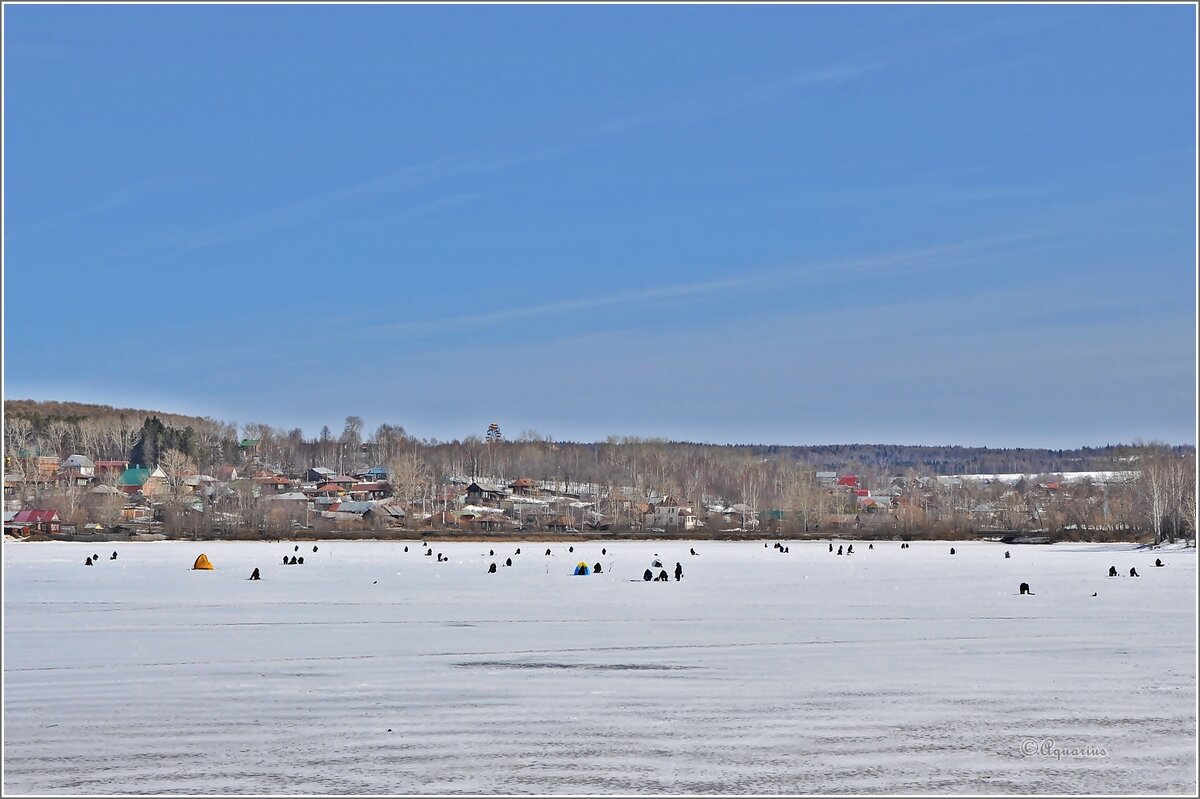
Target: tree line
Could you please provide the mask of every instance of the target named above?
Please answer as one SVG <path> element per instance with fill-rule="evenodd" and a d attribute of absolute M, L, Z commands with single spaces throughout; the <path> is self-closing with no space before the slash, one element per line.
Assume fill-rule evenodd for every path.
<path fill-rule="evenodd" d="M 1154 442 L 1068 450 L 849 444 L 816 446 L 722 445 L 614 436 L 600 442 L 557 441 L 529 430 L 512 440 L 490 440 L 477 434 L 449 442 L 416 438 L 398 424 L 381 424 L 368 432 L 361 417 L 347 416 L 337 434 L 326 425 L 314 437 L 262 423 L 235 424 L 206 418 L 74 403 L 46 403 L 21 400 L 5 402 L 5 471 L 20 476 L 36 476 L 36 456 L 81 454 L 95 460 L 125 460 L 148 467 L 161 465 L 175 488 L 187 473 L 211 473 L 217 466 L 253 460 L 294 477 L 317 465 L 345 473 L 383 465 L 393 494 L 404 502 L 428 507 L 446 484 L 454 479 L 510 481 L 522 477 L 557 487 L 562 493 L 596 492 L 611 518 L 636 520 L 617 499 L 643 501 L 653 495 L 672 494 L 704 517 L 709 507 L 741 505 L 740 513 L 778 532 L 819 532 L 854 515 L 857 529 L 885 526 L 902 535 L 941 535 L 993 527 L 1015 530 L 1052 530 L 1062 537 L 1095 535 L 1177 537 L 1195 536 L 1195 449 Z M 875 493 L 894 495 L 889 507 L 864 507 L 852 492 L 823 485 L 817 472 L 853 473 Z M 1052 491 L 1038 487 L 1056 473 L 1072 471 L 1129 471 L 1138 476 L 1115 483 L 1081 481 Z M 1027 474 L 1016 484 L 971 482 L 947 484 L 934 479 L 938 474 Z M 733 524 L 738 520 L 713 517 L 712 524 Z"/>

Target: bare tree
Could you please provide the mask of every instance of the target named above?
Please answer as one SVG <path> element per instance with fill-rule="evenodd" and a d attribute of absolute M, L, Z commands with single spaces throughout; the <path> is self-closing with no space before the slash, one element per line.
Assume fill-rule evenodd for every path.
<path fill-rule="evenodd" d="M 388 481 L 394 494 L 409 506 L 424 497 L 430 483 L 430 468 L 414 451 L 395 456 L 387 463 Z"/>
<path fill-rule="evenodd" d="M 179 497 L 185 493 L 186 478 L 199 474 L 197 468 L 187 455 L 178 450 L 168 449 L 160 456 L 159 465 L 167 476 L 167 483 L 172 497 Z"/>
<path fill-rule="evenodd" d="M 1164 523 L 1170 510 L 1170 464 L 1164 453 L 1164 446 L 1152 442 L 1144 448 L 1140 460 L 1140 489 L 1144 510 L 1148 517 L 1149 529 L 1152 533 L 1154 545 L 1158 545 L 1169 532 L 1169 528 L 1164 529 Z"/>

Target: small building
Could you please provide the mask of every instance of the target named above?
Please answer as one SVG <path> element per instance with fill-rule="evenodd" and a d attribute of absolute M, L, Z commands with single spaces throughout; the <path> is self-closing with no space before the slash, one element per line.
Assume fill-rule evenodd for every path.
<path fill-rule="evenodd" d="M 511 489 L 513 494 L 524 496 L 531 496 L 537 493 L 537 482 L 530 478 L 520 478 L 508 484 L 508 488 Z"/>
<path fill-rule="evenodd" d="M 96 477 L 101 478 L 113 474 L 119 475 L 125 471 L 129 466 L 129 462 L 125 460 L 99 460 L 95 462 L 95 469 L 94 473 Z"/>
<path fill-rule="evenodd" d="M 263 495 L 286 493 L 290 491 L 295 487 L 292 481 L 284 477 L 278 475 L 274 475 L 269 477 L 253 478 L 261 487 Z"/>
<path fill-rule="evenodd" d="M 303 476 L 303 480 L 310 483 L 323 484 L 329 482 L 329 480 L 337 476 L 336 472 L 325 467 L 312 467 L 307 470 Z"/>
<path fill-rule="evenodd" d="M 139 466 L 133 466 L 125 469 L 117 480 L 116 484 L 118 489 L 128 494 L 133 494 L 138 492 L 149 477 L 151 470 L 145 467 Z"/>
<path fill-rule="evenodd" d="M 17 512 L 10 523 L 14 527 L 20 530 L 25 535 L 32 533 L 59 533 L 61 529 L 61 520 L 56 509 L 26 509 Z"/>
<path fill-rule="evenodd" d="M 697 526 L 697 518 L 690 507 L 686 506 L 679 500 L 669 495 L 656 502 L 652 502 L 644 518 L 644 525 L 651 527 L 659 527 L 667 529 L 692 530 Z"/>
<path fill-rule="evenodd" d="M 237 468 L 232 465 L 219 465 L 214 468 L 214 475 L 218 481 L 226 483 L 239 479 L 239 474 Z"/>
<path fill-rule="evenodd" d="M 466 500 L 467 504 L 479 504 L 492 503 L 497 504 L 505 498 L 506 494 L 502 491 L 490 486 L 482 486 L 475 482 L 473 482 L 467 486 L 466 493 Z"/>
<path fill-rule="evenodd" d="M 96 467 L 93 461 L 85 456 L 77 454 L 73 454 L 60 464 L 60 471 L 63 473 L 74 473 L 81 477 L 88 478 L 92 478 L 96 476 Z"/>
<path fill-rule="evenodd" d="M 350 485 L 347 489 L 348 494 L 354 499 L 359 500 L 374 500 L 384 498 L 388 492 L 388 487 L 386 483 L 378 482 L 362 482 Z"/>
<path fill-rule="evenodd" d="M 379 482 L 388 480 L 388 472 L 386 468 L 382 466 L 375 466 L 358 475 L 363 482 Z"/>

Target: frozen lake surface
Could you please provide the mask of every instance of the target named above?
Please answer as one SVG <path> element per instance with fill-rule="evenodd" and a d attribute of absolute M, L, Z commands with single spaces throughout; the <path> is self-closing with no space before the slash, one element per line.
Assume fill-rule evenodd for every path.
<path fill-rule="evenodd" d="M 837 557 L 822 543 L 787 543 L 789 555 L 759 543 L 667 542 L 545 543 L 434 543 L 449 562 L 423 556 L 419 542 L 328 542 L 287 543 L 5 543 L 4 548 L 4 794 L 865 793 L 1192 793 L 1196 792 L 1196 556 L 1194 550 L 1148 551 L 1125 545 L 1008 546 L 988 543 L 855 543 L 854 555 Z M 644 583 L 640 577 L 656 552 L 669 572 L 682 562 L 683 581 Z M 571 576 L 580 560 L 605 567 L 600 575 Z M 216 565 L 211 572 L 189 570 L 201 551 Z M 283 566 L 283 555 L 304 555 L 305 565 Z M 1019 582 L 1030 582 L 1034 596 L 1018 596 Z"/>

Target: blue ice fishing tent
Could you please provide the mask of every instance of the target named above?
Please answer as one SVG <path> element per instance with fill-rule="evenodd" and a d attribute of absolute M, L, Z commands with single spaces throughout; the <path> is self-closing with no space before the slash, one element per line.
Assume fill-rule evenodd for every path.
<path fill-rule="evenodd" d="M 579 562 L 574 571 L 574 576 L 585 576 L 590 574 L 590 568 L 586 562 Z"/>

